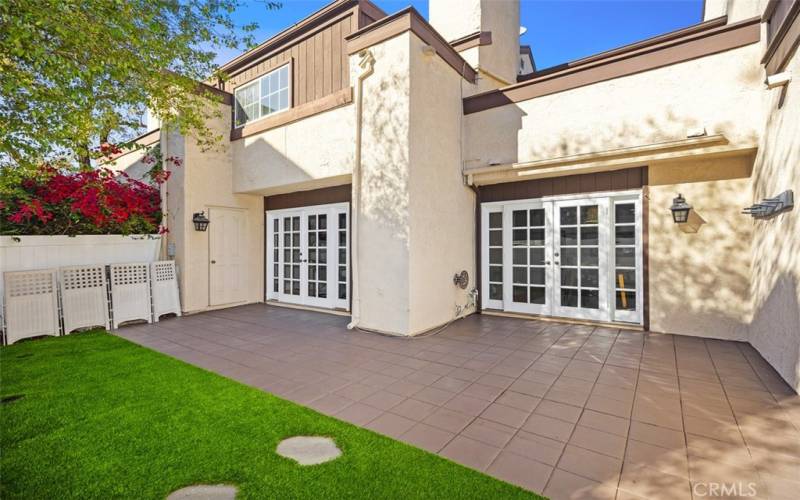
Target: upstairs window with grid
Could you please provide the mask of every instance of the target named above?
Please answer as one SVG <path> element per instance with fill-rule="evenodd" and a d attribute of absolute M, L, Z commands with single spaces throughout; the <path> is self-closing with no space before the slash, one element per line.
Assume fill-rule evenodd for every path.
<path fill-rule="evenodd" d="M 284 110 L 290 108 L 290 96 L 289 65 L 287 64 L 235 90 L 235 122 L 237 127 Z"/>

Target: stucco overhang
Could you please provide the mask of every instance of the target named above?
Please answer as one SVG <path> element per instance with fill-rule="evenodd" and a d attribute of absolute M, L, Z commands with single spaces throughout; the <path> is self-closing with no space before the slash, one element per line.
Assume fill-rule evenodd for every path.
<path fill-rule="evenodd" d="M 482 185 L 590 173 L 605 172 L 656 164 L 667 161 L 703 159 L 754 154 L 757 149 L 756 143 L 733 144 L 722 134 L 684 139 L 562 157 L 536 160 L 468 169 L 463 172 L 469 185 Z"/>
<path fill-rule="evenodd" d="M 379 20 L 347 36 L 347 53 L 353 54 L 406 32 L 411 31 L 425 43 L 433 47 L 437 55 L 470 83 L 474 83 L 477 75 L 475 70 L 458 53 L 413 7 L 408 7 L 398 12 Z"/>

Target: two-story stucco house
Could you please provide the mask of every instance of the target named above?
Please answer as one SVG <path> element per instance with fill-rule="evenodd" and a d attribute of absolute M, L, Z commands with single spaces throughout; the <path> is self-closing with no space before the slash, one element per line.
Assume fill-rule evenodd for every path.
<path fill-rule="evenodd" d="M 221 67 L 231 78 L 217 87 L 224 97 L 222 118 L 212 124 L 226 138 L 218 149 L 204 152 L 192 138 L 162 127 L 140 138 L 141 143 L 159 143 L 165 155 L 183 156 L 185 166 L 176 170 L 165 191 L 169 236 L 162 252 L 178 262 L 183 309 L 192 312 L 254 302 L 313 308 L 352 316 L 352 326 L 395 335 L 417 335 L 472 313 L 549 317 L 664 332 L 750 342 L 796 390 L 800 387 L 800 212 L 796 207 L 759 219 L 742 209 L 789 190 L 800 193 L 800 108 L 799 3 L 785 0 L 707 0 L 701 24 L 538 72 L 529 47 L 520 47 L 518 0 L 431 0 L 428 21 L 411 7 L 389 15 L 367 0 L 338 0 Z M 691 208 L 686 222 L 676 224 L 671 209 L 679 194 Z M 211 221 L 206 232 L 195 230 L 192 219 L 200 211 Z M 136 163 L 133 155 L 117 160 L 123 168 Z M 453 278 L 465 270 L 469 283 Z"/>

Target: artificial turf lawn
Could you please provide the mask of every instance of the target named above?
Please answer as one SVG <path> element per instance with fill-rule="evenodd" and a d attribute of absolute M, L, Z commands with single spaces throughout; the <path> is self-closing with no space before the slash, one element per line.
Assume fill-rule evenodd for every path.
<path fill-rule="evenodd" d="M 239 487 L 239 498 L 540 498 L 528 492 L 416 448 L 332 418 L 102 332 L 94 332 L 27 342 L 0 349 L 0 433 L 0 498 L 163 498 L 173 491 L 187 485 L 228 483 Z M 344 454 L 338 459 L 318 466 L 302 467 L 273 453 L 279 441 L 295 435 L 321 435 L 333 437 Z M 9 396 L 22 394 L 22 398 L 9 402 Z"/>

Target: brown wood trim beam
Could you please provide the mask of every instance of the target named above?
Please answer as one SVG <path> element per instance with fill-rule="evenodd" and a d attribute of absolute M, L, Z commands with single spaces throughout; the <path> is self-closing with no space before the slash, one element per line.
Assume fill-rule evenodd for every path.
<path fill-rule="evenodd" d="M 379 20 L 372 24 L 347 36 L 347 54 L 354 54 L 366 48 L 394 37 L 410 30 L 424 42 L 433 47 L 438 55 L 467 81 L 474 83 L 477 75 L 475 71 L 458 53 L 412 6 Z"/>
<path fill-rule="evenodd" d="M 351 103 L 353 98 L 353 91 L 352 87 L 348 87 L 319 99 L 297 106 L 271 116 L 232 130 L 230 136 L 230 140 L 233 141 L 259 133 L 303 119 Z"/>
<path fill-rule="evenodd" d="M 450 42 L 450 44 L 458 53 L 468 49 L 480 46 L 491 45 L 492 41 L 492 35 L 491 31 L 476 31 L 476 32 L 465 36 Z"/>
<path fill-rule="evenodd" d="M 351 183 L 343 185 L 275 195 L 265 197 L 264 200 L 265 211 L 285 209 L 346 202 L 350 202 L 352 189 Z"/>
<path fill-rule="evenodd" d="M 701 31 L 692 31 L 687 35 L 678 38 L 670 37 L 658 42 L 623 52 L 614 52 L 602 58 L 585 58 L 589 60 L 573 66 L 533 74 L 533 78 L 513 85 L 468 97 L 463 100 L 464 113 L 468 114 L 592 84 L 676 64 L 755 43 L 760 40 L 760 18 L 757 17 L 729 25 L 706 27 Z"/>
<path fill-rule="evenodd" d="M 786 16 L 778 31 L 770 42 L 766 50 L 763 58 L 761 62 L 765 65 L 767 74 L 770 75 L 781 72 L 787 65 L 791 56 L 800 44 L 800 1 L 796 1 L 792 6 Z"/>

